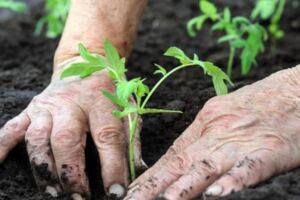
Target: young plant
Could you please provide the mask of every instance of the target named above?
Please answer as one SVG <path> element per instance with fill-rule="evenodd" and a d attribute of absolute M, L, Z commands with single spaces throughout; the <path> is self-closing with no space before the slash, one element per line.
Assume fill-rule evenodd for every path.
<path fill-rule="evenodd" d="M 206 74 L 212 77 L 214 86 L 218 95 L 227 94 L 227 86 L 225 82 L 232 83 L 226 74 L 219 68 L 212 63 L 200 60 L 196 54 L 192 59 L 186 56 L 183 51 L 176 47 L 172 47 L 167 50 L 165 54 L 167 56 L 173 57 L 179 60 L 181 64 L 169 71 L 160 65 L 156 65 L 158 69 L 153 73 L 162 75 L 160 80 L 150 89 L 144 82 L 145 79 L 139 77 L 128 80 L 124 77 L 127 70 L 125 66 L 125 58 L 121 58 L 116 49 L 107 39 L 104 44 L 105 56 L 91 54 L 81 43 L 79 46 L 79 52 L 84 61 L 84 62 L 73 64 L 62 72 L 61 78 L 72 76 L 79 76 L 82 78 L 89 76 L 95 72 L 106 69 L 110 78 L 114 80 L 116 89 L 114 93 L 111 93 L 105 90 L 101 93 L 119 107 L 118 109 L 113 111 L 113 116 L 120 118 L 127 117 L 129 124 L 129 131 L 130 135 L 128 152 L 131 180 L 134 180 L 136 175 L 134 161 L 134 149 L 135 137 L 137 129 L 138 120 L 141 115 L 152 113 L 181 113 L 181 111 L 160 109 L 156 108 L 148 108 L 147 104 L 154 93 L 162 83 L 165 80 L 170 76 L 177 71 L 185 68 L 194 66 L 202 68 Z M 134 97 L 136 102 L 130 101 L 130 97 Z"/>
<path fill-rule="evenodd" d="M 268 25 L 268 29 L 272 38 L 276 40 L 280 39 L 284 36 L 284 32 L 280 27 L 280 22 L 285 5 L 286 1 L 287 0 L 258 0 L 251 14 L 251 19 L 255 19 L 258 17 L 263 20 L 269 20 L 271 21 L 269 27 Z"/>
<path fill-rule="evenodd" d="M 265 30 L 262 26 L 257 23 L 253 24 L 247 18 L 240 16 L 232 17 L 229 8 L 226 7 L 223 12 L 218 13 L 216 6 L 208 0 L 199 0 L 199 6 L 202 13 L 201 15 L 191 19 L 187 24 L 187 28 L 189 35 L 193 37 L 198 33 L 196 32 L 201 30 L 205 21 L 209 20 L 213 22 L 213 26 L 211 28 L 212 31 L 221 31 L 225 34 L 219 38 L 218 43 L 228 42 L 230 50 L 227 66 L 227 74 L 230 78 L 232 72 L 232 68 L 234 63 L 234 59 L 238 49 L 240 50 L 241 70 L 242 75 L 246 75 L 250 72 L 252 65 L 256 63 L 256 58 L 259 53 L 264 51 L 264 41 L 268 38 Z"/>
<path fill-rule="evenodd" d="M 49 38 L 55 38 L 59 36 L 62 33 L 70 6 L 70 0 L 47 0 L 45 6 L 46 15 L 41 18 L 37 23 L 36 25 L 35 34 L 37 35 L 41 34 L 45 26 L 47 27 L 46 36 Z"/>
<path fill-rule="evenodd" d="M 25 11 L 26 10 L 26 6 L 25 3 L 21 2 L 19 2 L 11 0 L 0 0 L 0 8 L 6 8 L 20 13 Z"/>

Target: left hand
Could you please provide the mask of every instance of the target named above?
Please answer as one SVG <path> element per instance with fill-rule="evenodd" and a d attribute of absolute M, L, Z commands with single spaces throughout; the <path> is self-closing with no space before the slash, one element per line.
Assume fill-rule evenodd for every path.
<path fill-rule="evenodd" d="M 205 191 L 206 196 L 225 196 L 234 191 L 238 191 L 246 187 L 254 185 L 276 174 L 284 172 L 300 166 L 300 83 L 299 78 L 300 66 L 290 69 L 281 71 L 263 80 L 241 89 L 226 96 L 216 97 L 208 101 L 195 120 L 177 140 L 164 156 L 151 168 L 131 184 L 125 200 L 145 200 L 152 199 L 158 196 L 168 200 L 191 199 Z"/>

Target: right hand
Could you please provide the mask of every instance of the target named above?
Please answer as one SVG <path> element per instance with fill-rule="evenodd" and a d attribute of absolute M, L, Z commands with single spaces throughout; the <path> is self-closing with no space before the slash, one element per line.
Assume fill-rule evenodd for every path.
<path fill-rule="evenodd" d="M 34 97 L 27 108 L 20 114 L 16 117 L 8 121 L 0 130 L 0 162 L 4 161 L 5 157 L 21 140 L 25 139 L 30 162 L 36 182 L 41 190 L 49 193 L 53 196 L 58 196 L 61 192 L 69 194 L 75 199 L 81 199 L 88 198 L 90 194 L 88 180 L 85 171 L 85 158 L 86 134 L 90 131 L 93 139 L 98 151 L 101 163 L 101 169 L 104 187 L 108 194 L 120 197 L 125 194 L 125 188 L 128 184 L 128 178 L 126 141 L 128 141 L 127 125 L 126 121 L 115 118 L 112 114 L 112 110 L 116 109 L 116 106 L 101 94 L 101 90 L 114 91 L 114 83 L 108 76 L 106 71 L 102 71 L 82 80 L 76 77 L 60 80 L 60 75 L 62 70 L 58 70 L 53 76 L 50 84 L 42 93 Z M 144 166 L 141 156 L 139 137 L 137 133 L 137 138 L 135 146 L 135 152 L 136 156 L 135 160 L 137 168 Z"/>

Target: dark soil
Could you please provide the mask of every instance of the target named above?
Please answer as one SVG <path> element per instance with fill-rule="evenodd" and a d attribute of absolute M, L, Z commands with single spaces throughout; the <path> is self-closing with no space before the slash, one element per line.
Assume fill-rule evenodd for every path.
<path fill-rule="evenodd" d="M 52 40 L 33 36 L 34 25 L 41 9 L 33 9 L 29 14 L 0 18 L 0 42 L 1 46 L 0 61 L 0 126 L 24 109 L 34 95 L 42 91 L 49 82 L 51 73 L 52 59 L 58 40 Z M 196 52 L 204 59 L 212 61 L 221 66 L 225 66 L 227 54 L 227 46 L 216 45 L 216 36 L 207 30 L 202 31 L 197 38 L 189 38 L 186 33 L 185 26 L 188 19 L 198 14 L 197 0 L 165 0 L 163 1 L 150 1 L 139 30 L 139 36 L 129 62 L 130 71 L 129 76 L 139 76 L 148 77 L 147 81 L 151 85 L 156 81 L 156 77 L 151 76 L 154 69 L 153 63 L 159 63 L 165 66 L 174 66 L 174 61 L 163 57 L 162 54 L 169 46 L 174 45 L 178 46 L 190 54 Z M 146 162 L 151 166 L 163 154 L 172 143 L 191 122 L 199 110 L 210 97 L 215 95 L 210 81 L 202 75 L 201 70 L 192 69 L 179 73 L 164 84 L 152 100 L 152 107 L 176 108 L 185 112 L 181 115 L 149 115 L 144 118 L 144 125 L 142 133 L 143 149 L 143 155 Z M 246 77 L 240 77 L 237 65 L 233 78 L 236 86 L 232 90 L 265 77 L 274 72 L 300 63 L 300 8 L 293 8 L 290 1 L 283 17 L 282 25 L 287 35 L 279 43 L 276 52 L 272 53 L 268 51 L 258 59 L 259 65 Z M 47 195 L 40 193 L 36 187 L 32 176 L 24 144 L 21 144 L 13 150 L 7 159 L 0 167 L 0 199 L 12 200 L 26 199 L 31 200 L 54 199 Z M 286 199 L 293 200 L 300 199 L 300 168 L 288 173 L 277 176 L 254 188 L 248 189 L 223 199 L 243 199 L 247 200 L 270 199 Z M 92 199 L 105 199 L 100 176 L 96 167 L 97 159 L 91 140 L 89 142 L 87 151 L 88 159 L 87 163 L 93 192 Z M 229 5 L 234 10 L 234 14 L 248 15 L 252 6 L 251 1 L 222 1 L 217 1 L 220 6 Z M 68 199 L 66 196 L 58 199 Z"/>

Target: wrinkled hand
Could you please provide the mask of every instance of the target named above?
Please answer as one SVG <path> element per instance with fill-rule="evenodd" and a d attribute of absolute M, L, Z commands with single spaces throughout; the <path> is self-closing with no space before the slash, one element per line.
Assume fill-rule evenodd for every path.
<path fill-rule="evenodd" d="M 164 199 L 173 200 L 194 198 L 203 192 L 209 196 L 224 196 L 229 194 L 233 191 L 238 191 L 245 187 L 254 185 L 278 173 L 284 172 L 300 166 L 300 66 L 279 72 L 263 80 L 242 88 L 226 96 L 211 98 L 197 116 L 195 120 L 177 140 L 162 158 L 151 168 L 131 184 L 126 199 L 145 200 L 160 196 Z"/>
<path fill-rule="evenodd" d="M 90 131 L 99 154 L 102 168 L 102 176 L 105 188 L 109 194 L 119 196 L 125 193 L 125 188 L 128 183 L 128 174 L 126 157 L 127 123 L 112 116 L 111 112 L 117 107 L 101 94 L 101 90 L 107 90 L 112 92 L 114 89 L 114 84 L 105 71 L 99 73 L 82 80 L 76 77 L 60 80 L 59 76 L 61 72 L 61 70 L 53 75 L 50 85 L 40 94 L 34 98 L 26 109 L 18 116 L 7 122 L 0 131 L 0 162 L 3 161 L 9 152 L 17 143 L 25 138 L 28 153 L 34 176 L 37 184 L 41 190 L 56 196 L 61 192 L 68 193 L 75 199 L 88 198 L 90 194 L 88 181 L 85 171 L 85 149 L 87 132 Z M 137 138 L 135 149 L 136 158 L 135 159 L 137 167 L 142 167 L 139 138 Z"/>

